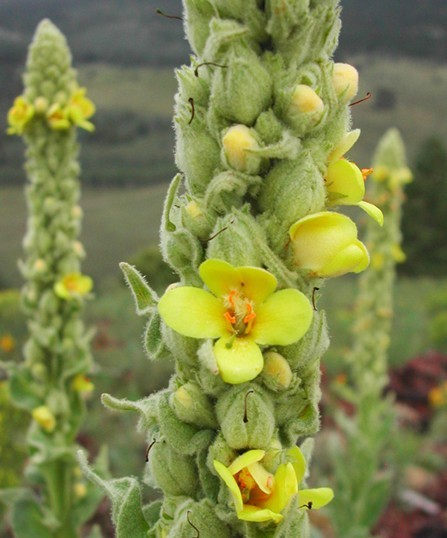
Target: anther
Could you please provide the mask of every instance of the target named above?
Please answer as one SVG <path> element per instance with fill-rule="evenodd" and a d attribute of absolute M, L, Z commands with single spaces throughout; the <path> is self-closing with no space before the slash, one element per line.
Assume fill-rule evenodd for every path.
<path fill-rule="evenodd" d="M 236 318 L 234 314 L 233 316 L 230 312 L 226 311 L 224 315 L 225 319 L 232 325 L 236 323 Z"/>
<path fill-rule="evenodd" d="M 156 13 L 166 18 L 172 19 L 183 20 L 182 17 L 173 15 L 170 15 L 166 14 L 159 9 L 156 9 Z"/>
<path fill-rule="evenodd" d="M 197 65 L 194 71 L 195 76 L 198 77 L 199 75 L 199 71 L 198 73 L 199 68 L 206 65 L 207 66 L 209 65 L 222 68 L 228 68 L 228 66 L 227 65 L 223 65 L 212 62 L 204 62 L 198 65 Z"/>
<path fill-rule="evenodd" d="M 191 510 L 188 510 L 187 513 L 187 520 L 191 527 L 195 528 L 194 529 L 197 533 L 196 538 L 198 538 L 200 537 L 200 533 L 197 527 L 191 522 L 190 518 Z"/>
<path fill-rule="evenodd" d="M 366 96 L 364 98 L 349 104 L 350 108 L 352 106 L 354 106 L 368 100 L 372 97 L 372 93 L 371 92 L 367 92 Z"/>
<path fill-rule="evenodd" d="M 373 173 L 373 168 L 362 168 L 361 171 L 364 181 L 367 177 Z"/>
<path fill-rule="evenodd" d="M 249 395 L 254 393 L 254 391 L 255 390 L 251 389 L 246 393 L 244 400 L 244 413 L 243 422 L 246 423 L 248 422 L 247 411 L 247 399 Z"/>
<path fill-rule="evenodd" d="M 149 460 L 149 453 L 151 449 L 156 442 L 155 438 L 149 445 L 146 451 L 145 456 L 145 462 L 147 463 Z"/>
<path fill-rule="evenodd" d="M 316 291 L 319 291 L 319 289 L 318 287 L 314 287 L 312 293 L 312 303 L 314 311 L 317 311 L 316 303 L 315 301 L 315 297 Z"/>
<path fill-rule="evenodd" d="M 190 102 L 191 108 L 191 117 L 188 123 L 188 125 L 191 124 L 195 116 L 195 107 L 194 100 L 192 97 L 188 99 L 189 104 Z"/>

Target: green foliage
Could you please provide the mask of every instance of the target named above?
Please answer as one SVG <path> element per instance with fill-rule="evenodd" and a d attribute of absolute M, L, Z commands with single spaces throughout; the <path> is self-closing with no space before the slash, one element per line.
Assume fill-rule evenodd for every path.
<path fill-rule="evenodd" d="M 447 284 L 443 282 L 438 285 L 438 286 L 435 292 L 428 297 L 428 307 L 431 317 L 429 326 L 431 339 L 435 347 L 441 351 L 447 351 Z"/>
<path fill-rule="evenodd" d="M 443 248 L 439 248 L 443 243 L 447 234 L 447 151 L 443 142 L 437 138 L 430 138 L 424 142 L 416 159 L 414 167 L 414 182 L 408 188 L 407 193 L 408 199 L 403 218 L 404 251 L 407 255 L 407 262 L 401 269 L 408 274 L 414 274 L 438 276 L 444 276 L 447 262 L 447 254 Z"/>
<path fill-rule="evenodd" d="M 168 265 L 164 262 L 158 246 L 150 246 L 142 249 L 135 254 L 129 259 L 129 263 L 134 266 L 138 271 L 144 275 L 158 293 L 162 293 L 168 285 L 174 282 L 176 277 Z"/>

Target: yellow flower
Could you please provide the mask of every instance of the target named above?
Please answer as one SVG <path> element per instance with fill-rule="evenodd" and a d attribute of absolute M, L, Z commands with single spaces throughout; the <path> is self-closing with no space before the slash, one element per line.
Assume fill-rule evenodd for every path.
<path fill-rule="evenodd" d="M 358 93 L 358 78 L 359 80 L 358 72 L 352 65 L 344 63 L 335 63 L 333 70 L 333 83 L 335 91 L 338 96 L 343 98 L 344 101 L 348 102 Z"/>
<path fill-rule="evenodd" d="M 70 273 L 66 275 L 54 285 L 54 290 L 57 296 L 63 299 L 69 300 L 87 295 L 91 290 L 93 286 L 93 282 L 91 278 L 78 273 Z"/>
<path fill-rule="evenodd" d="M 47 405 L 43 405 L 36 408 L 32 411 L 32 416 L 36 423 L 43 429 L 50 434 L 55 428 L 56 424 L 56 420 L 53 414 Z"/>
<path fill-rule="evenodd" d="M 217 460 L 213 461 L 215 469 L 230 491 L 238 518 L 245 521 L 258 522 L 272 521 L 278 524 L 284 516 L 280 513 L 286 508 L 293 496 L 298 495 L 299 507 L 318 509 L 330 502 L 334 495 L 330 488 L 307 489 L 299 491 L 298 486 L 304 476 L 306 466 L 304 457 L 297 446 L 286 452 L 289 462 L 279 465 L 274 475 L 268 472 L 260 462 L 265 456 L 265 450 L 249 450 L 238 457 L 227 467 Z"/>
<path fill-rule="evenodd" d="M 72 385 L 73 390 L 79 392 L 92 392 L 94 389 L 94 385 L 87 376 L 86 376 L 82 374 L 78 374 L 73 378 Z"/>
<path fill-rule="evenodd" d="M 4 334 L 0 339 L 0 348 L 3 352 L 8 353 L 12 351 L 15 347 L 15 341 L 11 334 Z"/>
<path fill-rule="evenodd" d="M 383 225 L 383 216 L 382 212 L 379 208 L 372 204 L 363 200 L 365 193 L 365 178 L 372 173 L 371 169 L 360 170 L 357 165 L 341 157 L 345 152 L 349 150 L 358 138 L 360 130 L 349 132 L 340 143 L 333 151 L 330 157 L 325 177 L 325 183 L 328 196 L 328 206 L 343 205 L 357 205 L 376 221 L 379 225 Z"/>
<path fill-rule="evenodd" d="M 447 404 L 447 381 L 445 381 L 440 385 L 435 387 L 430 390 L 428 394 L 428 399 L 432 407 L 441 407 Z"/>
<path fill-rule="evenodd" d="M 308 113 L 321 113 L 325 107 L 323 102 L 314 89 L 307 85 L 299 84 L 295 87 L 289 107 L 289 112 L 293 113 L 295 112 L 307 114 Z"/>
<path fill-rule="evenodd" d="M 7 118 L 9 126 L 7 130 L 7 134 L 15 134 L 20 135 L 23 133 L 26 126 L 33 117 L 35 111 L 33 105 L 28 102 L 24 97 L 20 96 L 14 100 L 14 103 L 10 110 L 9 110 Z"/>
<path fill-rule="evenodd" d="M 310 271 L 311 276 L 324 277 L 335 277 L 350 272 L 358 273 L 366 269 L 369 263 L 369 254 L 364 244 L 357 239 L 357 228 L 353 221 L 344 215 L 333 212 L 320 212 L 305 217 L 293 224 L 289 231 L 293 249 L 296 267 Z"/>
<path fill-rule="evenodd" d="M 255 378 L 263 368 L 263 356 L 259 345 L 288 345 L 300 339 L 307 331 L 311 322 L 313 311 L 307 298 L 296 289 L 286 289 L 275 292 L 277 281 L 273 275 L 264 269 L 253 267 L 234 267 L 223 260 L 211 259 L 201 264 L 199 270 L 201 278 L 214 295 L 202 289 L 190 287 L 177 287 L 169 289 L 161 299 L 158 306 L 160 314 L 167 325 L 183 335 L 195 338 L 207 338 L 218 339 L 214 345 L 214 352 L 221 377 L 227 383 L 236 384 L 245 382 Z"/>
<path fill-rule="evenodd" d="M 56 130 L 68 130 L 71 126 L 69 119 L 68 109 L 63 107 L 58 103 L 54 103 L 56 104 L 51 105 L 46 114 L 47 121 L 51 129 Z"/>
<path fill-rule="evenodd" d="M 91 122 L 87 121 L 94 114 L 96 110 L 94 103 L 85 96 L 86 92 L 86 88 L 78 88 L 72 95 L 69 100 L 68 107 L 68 115 L 74 124 L 90 132 L 94 131 L 94 126 Z"/>
<path fill-rule="evenodd" d="M 246 126 L 239 124 L 231 127 L 226 131 L 222 139 L 223 149 L 226 158 L 229 165 L 234 169 L 241 172 L 253 173 L 257 173 L 261 162 L 261 158 L 251 151 L 259 149 L 259 145 L 254 135 L 254 131 Z"/>

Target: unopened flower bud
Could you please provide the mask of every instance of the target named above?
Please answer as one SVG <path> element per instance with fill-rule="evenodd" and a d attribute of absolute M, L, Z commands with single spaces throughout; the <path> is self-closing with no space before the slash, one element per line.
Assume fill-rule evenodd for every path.
<path fill-rule="evenodd" d="M 335 63 L 333 73 L 333 83 L 336 94 L 346 102 L 350 101 L 358 92 L 358 72 L 352 65 L 344 63 Z"/>
<path fill-rule="evenodd" d="M 73 491 L 76 498 L 80 499 L 84 498 L 87 494 L 87 489 L 86 485 L 82 482 L 76 482 L 73 487 Z"/>
<path fill-rule="evenodd" d="M 213 428 L 217 426 L 212 404 L 199 386 L 192 382 L 188 382 L 176 390 L 172 397 L 172 406 L 176 414 L 182 421 L 198 426 L 208 428 Z"/>
<path fill-rule="evenodd" d="M 264 354 L 264 366 L 262 374 L 264 382 L 270 390 L 281 391 L 286 389 L 289 387 L 292 380 L 292 372 L 289 363 L 283 356 L 276 352 L 270 351 Z"/>
<path fill-rule="evenodd" d="M 45 114 L 48 108 L 48 101 L 45 97 L 41 96 L 35 99 L 34 104 L 35 112 L 38 114 Z"/>
<path fill-rule="evenodd" d="M 299 84 L 295 87 L 289 107 L 290 112 L 293 113 L 299 112 L 304 114 L 317 113 L 321 113 L 324 108 L 324 104 L 322 100 L 311 87 L 303 84 Z"/>
<path fill-rule="evenodd" d="M 259 149 L 259 145 L 253 130 L 242 124 L 233 126 L 228 129 L 223 137 L 223 147 L 225 156 L 228 163 L 232 168 L 238 171 L 252 174 L 256 174 L 259 170 L 261 162 L 261 158 L 255 154 L 249 151 Z"/>

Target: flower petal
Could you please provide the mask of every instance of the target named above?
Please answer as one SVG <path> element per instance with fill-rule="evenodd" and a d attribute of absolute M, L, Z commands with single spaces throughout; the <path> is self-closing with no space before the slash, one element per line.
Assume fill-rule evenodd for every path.
<path fill-rule="evenodd" d="M 277 280 L 272 274 L 262 268 L 245 266 L 239 267 L 234 267 L 230 264 L 222 260 L 214 259 L 210 259 L 202 263 L 199 269 L 200 276 L 209 289 L 218 297 L 228 294 L 231 289 L 238 289 L 248 298 L 257 303 L 261 302 L 267 297 L 273 293 L 277 285 Z"/>
<path fill-rule="evenodd" d="M 269 494 L 272 492 L 272 487 L 274 482 L 273 475 L 266 470 L 260 463 L 256 462 L 248 466 L 247 468 L 249 472 L 262 492 Z"/>
<path fill-rule="evenodd" d="M 262 371 L 263 365 L 263 358 L 262 353 L 259 347 L 251 337 L 240 338 L 232 336 L 224 336 L 218 340 L 214 346 L 214 352 L 221 377 L 226 382 L 232 384 L 244 383 L 253 379 Z"/>
<path fill-rule="evenodd" d="M 298 492 L 298 484 L 296 475 L 292 463 L 288 463 L 286 464 L 281 464 L 278 468 L 275 474 L 275 482 L 272 494 L 270 496 L 267 500 L 259 504 L 262 508 L 266 508 L 276 513 L 279 513 L 286 507 L 292 496 Z"/>
<path fill-rule="evenodd" d="M 255 463 L 260 461 L 265 455 L 265 451 L 258 449 L 254 449 L 243 453 L 239 456 L 229 465 L 228 470 L 232 475 L 236 474 L 244 468 Z"/>
<path fill-rule="evenodd" d="M 264 522 L 272 520 L 276 523 L 279 523 L 283 518 L 283 516 L 268 509 L 262 509 L 255 506 L 249 505 L 245 505 L 241 511 L 237 511 L 237 517 L 241 520 L 255 522 Z"/>
<path fill-rule="evenodd" d="M 311 505 L 312 509 L 318 509 L 324 506 L 330 502 L 334 496 L 333 490 L 331 488 L 323 487 L 322 488 L 308 489 L 300 490 L 298 494 L 299 498 L 299 506 L 307 505 L 308 503 L 312 503 Z"/>
<path fill-rule="evenodd" d="M 216 338 L 227 333 L 224 315 L 224 308 L 223 303 L 208 292 L 199 288 L 187 287 L 178 287 L 169 290 L 163 295 L 158 304 L 158 309 L 161 316 L 167 325 L 176 331 L 183 335 L 195 338 Z"/>
<path fill-rule="evenodd" d="M 329 205 L 335 205 L 339 204 L 346 205 L 354 205 L 361 201 L 365 194 L 365 186 L 361 170 L 354 164 L 344 159 L 340 159 L 333 162 L 328 166 L 325 178 L 326 180 L 326 187 L 330 198 Z"/>
<path fill-rule="evenodd" d="M 300 484 L 304 477 L 306 469 L 306 461 L 299 447 L 295 446 L 287 451 L 287 456 L 295 471 L 296 476 L 298 485 Z"/>
<path fill-rule="evenodd" d="M 360 201 L 357 205 L 361 208 L 381 226 L 383 226 L 384 218 L 382 211 L 376 206 L 368 202 L 364 201 Z"/>
<path fill-rule="evenodd" d="M 356 129 L 347 133 L 344 137 L 335 147 L 332 152 L 329 156 L 328 161 L 331 162 L 341 158 L 344 154 L 348 152 L 357 141 L 360 135 L 360 129 Z"/>
<path fill-rule="evenodd" d="M 243 507 L 243 501 L 241 493 L 238 485 L 236 481 L 230 471 L 221 463 L 215 460 L 213 462 L 216 471 L 225 483 L 229 489 L 232 496 L 235 504 L 236 512 L 242 511 Z"/>
<path fill-rule="evenodd" d="M 356 240 L 341 250 L 329 261 L 325 264 L 324 268 L 318 272 L 321 277 L 329 277 L 340 276 L 348 272 L 358 273 L 365 270 L 368 266 L 370 260 L 368 251 L 364 244 L 358 240 Z"/>
<path fill-rule="evenodd" d="M 313 314 L 312 308 L 308 300 L 304 294 L 294 289 L 285 289 L 277 292 L 270 296 L 269 298 L 256 308 L 256 316 L 250 336 L 259 344 L 282 345 L 288 345 L 300 339 L 307 331 L 310 325 Z"/>

